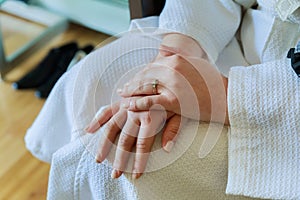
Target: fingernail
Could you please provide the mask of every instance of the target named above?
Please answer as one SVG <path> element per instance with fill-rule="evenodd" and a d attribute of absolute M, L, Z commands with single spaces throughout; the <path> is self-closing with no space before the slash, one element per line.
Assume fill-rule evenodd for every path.
<path fill-rule="evenodd" d="M 136 179 L 140 178 L 142 174 L 140 173 L 133 173 L 132 175 L 132 179 L 136 180 Z"/>
<path fill-rule="evenodd" d="M 85 129 L 86 132 L 90 133 L 94 133 L 96 130 L 100 128 L 100 124 L 99 124 L 98 120 L 94 119 L 93 120 Z"/>
<path fill-rule="evenodd" d="M 168 141 L 167 143 L 163 148 L 166 152 L 170 153 L 174 145 L 174 142 L 172 141 Z"/>
<path fill-rule="evenodd" d="M 126 100 L 122 101 L 121 107 L 122 105 L 122 107 L 127 109 L 130 105 L 130 101 Z"/>
<path fill-rule="evenodd" d="M 96 155 L 95 159 L 97 163 L 100 163 L 98 164 L 102 163 L 103 160 L 101 155 Z"/>
<path fill-rule="evenodd" d="M 134 101 L 130 100 L 129 102 L 129 106 L 131 109 L 135 109 L 135 105 Z"/>
<path fill-rule="evenodd" d="M 122 93 L 122 89 L 117 89 L 117 93 L 120 94 Z"/>
<path fill-rule="evenodd" d="M 119 178 L 121 176 L 122 172 L 118 170 L 114 169 L 113 170 L 111 174 L 111 178 L 114 179 Z"/>
<path fill-rule="evenodd" d="M 112 179 L 116 179 L 117 177 L 117 170 L 113 169 L 112 174 L 111 172 L 111 177 Z"/>

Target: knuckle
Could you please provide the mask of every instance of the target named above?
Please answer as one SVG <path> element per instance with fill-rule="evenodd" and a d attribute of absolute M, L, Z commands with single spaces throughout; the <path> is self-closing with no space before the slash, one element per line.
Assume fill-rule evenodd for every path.
<path fill-rule="evenodd" d="M 178 126 L 172 125 L 168 127 L 168 129 L 167 136 L 173 137 L 172 138 L 178 134 L 179 128 Z"/>
<path fill-rule="evenodd" d="M 148 124 L 152 123 L 151 122 L 151 117 L 149 113 L 148 113 L 142 117 L 142 119 L 143 123 Z"/>
<path fill-rule="evenodd" d="M 170 95 L 169 99 L 170 105 L 177 105 L 178 104 L 178 100 L 175 95 Z"/>
<path fill-rule="evenodd" d="M 129 87 L 130 94 L 131 96 L 134 95 L 136 92 L 137 94 L 140 90 L 140 86 L 141 88 L 140 83 L 138 83 L 130 86 Z"/>
<path fill-rule="evenodd" d="M 121 148 L 127 149 L 132 146 L 130 145 L 132 144 L 130 139 L 129 136 L 125 135 L 124 135 L 120 137 L 118 142 L 118 146 L 122 147 Z"/>
<path fill-rule="evenodd" d="M 135 125 L 140 126 L 140 120 L 138 116 L 135 112 L 129 111 L 128 112 L 128 120 L 130 120 L 131 124 L 132 122 L 134 126 Z"/>
<path fill-rule="evenodd" d="M 172 60 L 176 62 L 179 61 L 180 61 L 181 57 L 179 54 L 173 54 L 172 56 Z"/>
<path fill-rule="evenodd" d="M 181 62 L 181 56 L 177 55 L 179 54 L 175 54 L 171 56 L 171 59 L 172 67 L 175 68 L 179 67 L 179 63 Z"/>
<path fill-rule="evenodd" d="M 111 142 L 113 142 L 114 138 L 113 140 L 114 136 L 114 131 L 113 133 L 114 128 L 112 128 L 112 124 L 111 126 L 109 122 L 106 126 L 105 131 L 104 129 L 104 134 L 102 136 L 104 139 L 104 141 L 109 140 Z"/>
<path fill-rule="evenodd" d="M 144 90 L 144 84 L 142 80 L 138 80 L 137 83 L 137 85 L 134 92 L 143 92 Z"/>
<path fill-rule="evenodd" d="M 144 90 L 144 85 L 143 81 L 139 81 L 139 85 L 138 90 L 139 92 L 143 92 Z"/>
<path fill-rule="evenodd" d="M 149 147 L 148 149 L 147 140 L 145 139 L 140 138 L 137 140 L 136 147 L 136 148 L 144 152 L 148 151 Z"/>
<path fill-rule="evenodd" d="M 105 132 L 107 135 L 114 130 L 115 125 L 114 122 L 109 121 L 106 125 Z"/>
<path fill-rule="evenodd" d="M 149 108 L 152 106 L 152 99 L 149 97 L 147 97 L 143 99 L 143 103 L 144 107 Z"/>
<path fill-rule="evenodd" d="M 98 114 L 98 118 L 102 117 L 109 114 L 112 109 L 112 106 L 108 106 L 106 107 L 102 110 L 103 111 Z"/>

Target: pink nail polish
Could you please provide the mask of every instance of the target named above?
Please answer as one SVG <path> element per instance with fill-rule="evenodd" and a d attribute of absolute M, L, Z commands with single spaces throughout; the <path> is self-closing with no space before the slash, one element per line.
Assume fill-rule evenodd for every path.
<path fill-rule="evenodd" d="M 111 177 L 112 179 L 116 179 L 117 177 L 117 170 L 113 169 L 112 174 L 111 172 Z"/>
<path fill-rule="evenodd" d="M 122 171 L 121 171 L 114 169 L 113 170 L 111 174 L 111 178 L 115 179 L 120 177 L 122 175 Z"/>
<path fill-rule="evenodd" d="M 141 177 L 141 173 L 133 173 L 132 175 L 132 179 L 136 180 L 137 179 Z"/>
<path fill-rule="evenodd" d="M 174 142 L 172 141 L 168 141 L 167 143 L 163 148 L 166 152 L 170 153 L 174 146 Z"/>
<path fill-rule="evenodd" d="M 100 163 L 98 164 L 102 163 L 103 159 L 101 155 L 96 155 L 95 159 L 97 163 Z"/>

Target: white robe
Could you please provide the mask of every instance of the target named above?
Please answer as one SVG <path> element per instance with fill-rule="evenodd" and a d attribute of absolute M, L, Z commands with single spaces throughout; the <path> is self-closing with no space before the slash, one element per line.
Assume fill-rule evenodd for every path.
<path fill-rule="evenodd" d="M 132 27 L 155 26 L 170 32 L 179 32 L 190 36 L 199 42 L 209 56 L 212 63 L 216 63 L 222 73 L 229 76 L 228 97 L 228 104 L 231 127 L 223 129 L 215 124 L 206 124 L 189 121 L 182 131 L 172 153 L 168 155 L 161 151 L 149 158 L 149 172 L 142 176 L 140 180 L 134 181 L 127 175 L 117 180 L 111 180 L 110 175 L 111 168 L 108 161 L 97 165 L 94 160 L 98 137 L 101 130 L 94 136 L 86 135 L 83 130 L 101 106 L 109 104 L 112 99 L 116 101 L 115 86 L 123 83 L 118 81 L 125 75 L 128 79 L 133 73 L 126 73 L 131 70 L 135 71 L 152 60 L 156 54 L 161 37 L 146 33 L 127 35 L 95 51 L 62 77 L 56 85 L 36 120 L 25 137 L 27 148 L 39 159 L 52 163 L 49 182 L 48 199 L 244 199 L 240 195 L 260 198 L 283 199 L 300 199 L 300 80 L 291 69 L 289 60 L 285 58 L 289 48 L 294 46 L 300 38 L 299 29 L 300 17 L 298 0 L 260 0 L 258 10 L 248 9 L 255 2 L 250 0 L 207 0 L 207 2 L 191 0 L 171 0 L 166 2 L 165 8 L 159 18 L 153 17 L 132 22 Z M 203 159 L 199 159 L 199 149 L 207 132 L 213 134 L 221 131 L 221 135 L 213 150 Z M 169 157 L 175 161 L 166 166 L 158 161 Z M 241 5 L 245 6 L 245 13 L 242 18 Z M 155 144 L 159 148 L 159 136 Z"/>

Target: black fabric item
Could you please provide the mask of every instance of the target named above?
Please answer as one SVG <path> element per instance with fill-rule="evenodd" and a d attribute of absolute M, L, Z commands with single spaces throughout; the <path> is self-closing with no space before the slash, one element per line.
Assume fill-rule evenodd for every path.
<path fill-rule="evenodd" d="M 78 49 L 71 49 L 68 51 L 66 51 L 61 54 L 58 62 L 57 65 L 56 69 L 51 75 L 46 82 L 36 89 L 35 95 L 39 98 L 47 98 L 55 84 L 58 80 L 65 72 L 66 71 L 68 66 L 73 58 Z"/>
<path fill-rule="evenodd" d="M 287 58 L 290 58 L 291 60 L 291 65 L 298 77 L 300 77 L 300 53 L 295 53 L 295 48 L 291 48 L 288 53 Z"/>
<path fill-rule="evenodd" d="M 12 87 L 15 89 L 21 89 L 36 88 L 38 87 L 47 81 L 50 76 L 59 66 L 58 64 L 62 55 L 67 52 L 73 52 L 78 50 L 78 46 L 75 42 L 71 42 L 60 47 L 51 49 L 45 58 L 38 64 L 36 68 L 35 68 L 19 80 L 18 81 L 13 83 Z"/>
<path fill-rule="evenodd" d="M 80 49 L 83 51 L 87 54 L 88 54 L 92 51 L 94 50 L 94 46 L 90 44 L 88 45 L 87 45 Z"/>
<path fill-rule="evenodd" d="M 23 2 L 27 4 L 28 4 L 30 0 L 18 0 Z"/>
<path fill-rule="evenodd" d="M 59 65 L 58 63 L 58 68 L 48 80 L 47 82 L 39 87 L 35 93 L 35 96 L 39 98 L 47 98 L 55 84 L 58 80 L 63 74 L 67 69 L 68 66 L 72 59 L 75 55 L 77 51 L 73 51 L 75 52 L 67 52 L 70 54 L 65 55 L 61 55 L 65 57 L 60 61 Z M 89 54 L 94 48 L 94 46 L 92 45 L 87 45 L 80 49 L 79 50 L 83 51 L 87 54 Z"/>

